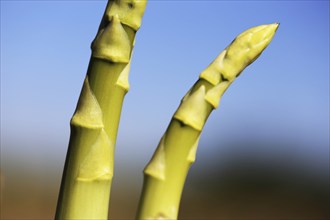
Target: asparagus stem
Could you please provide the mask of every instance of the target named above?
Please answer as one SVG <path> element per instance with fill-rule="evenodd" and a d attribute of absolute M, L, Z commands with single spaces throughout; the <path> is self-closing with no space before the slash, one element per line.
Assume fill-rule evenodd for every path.
<path fill-rule="evenodd" d="M 129 89 L 128 76 L 132 51 L 134 44 L 135 35 L 141 24 L 142 17 L 146 6 L 146 1 L 130 0 L 117 0 L 108 2 L 105 12 L 95 39 L 92 44 L 92 53 L 86 77 L 75 112 L 71 120 L 71 135 L 65 165 L 55 219 L 107 219 L 111 185 L 114 167 L 114 152 L 120 116 L 124 97 Z"/>
<path fill-rule="evenodd" d="M 271 41 L 279 24 L 271 24 L 258 26 L 247 30 L 238 36 L 200 75 L 198 80 L 183 98 L 181 103 L 174 115 L 151 160 L 144 170 L 144 181 L 137 219 L 177 219 L 181 194 L 188 171 L 191 165 L 195 160 L 197 147 L 201 132 L 206 121 L 213 109 L 217 108 L 221 97 L 226 90 L 239 74 L 258 57 Z"/>

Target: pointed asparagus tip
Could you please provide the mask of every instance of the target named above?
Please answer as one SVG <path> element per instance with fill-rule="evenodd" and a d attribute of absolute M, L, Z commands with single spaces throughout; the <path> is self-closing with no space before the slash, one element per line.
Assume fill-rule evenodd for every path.
<path fill-rule="evenodd" d="M 277 22 L 275 23 L 276 27 L 276 30 L 279 28 L 280 24 L 281 23 Z"/>
<path fill-rule="evenodd" d="M 280 25 L 280 23 L 279 22 L 275 22 L 275 23 L 269 25 L 272 26 L 273 26 L 275 30 L 276 31 Z"/>

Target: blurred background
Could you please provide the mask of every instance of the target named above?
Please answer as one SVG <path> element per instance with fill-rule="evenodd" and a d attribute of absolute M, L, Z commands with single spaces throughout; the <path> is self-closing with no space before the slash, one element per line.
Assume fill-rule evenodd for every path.
<path fill-rule="evenodd" d="M 137 36 L 130 77 L 131 88 L 124 103 L 116 150 L 114 183 L 112 187 L 110 219 L 134 219 L 143 179 L 142 171 L 155 149 L 182 97 L 195 81 L 200 73 L 239 33 L 253 26 L 276 22 L 282 23 L 272 42 L 259 59 L 244 71 L 223 97 L 220 108 L 213 112 L 202 134 L 195 163 L 190 170 L 182 197 L 180 219 L 329 219 L 329 1 L 150 1 L 147 6 L 142 26 Z M 69 137 L 69 121 L 75 109 L 90 58 L 90 44 L 95 36 L 107 1 L 17 1 L 1 0 L 1 219 L 53 219 Z"/>

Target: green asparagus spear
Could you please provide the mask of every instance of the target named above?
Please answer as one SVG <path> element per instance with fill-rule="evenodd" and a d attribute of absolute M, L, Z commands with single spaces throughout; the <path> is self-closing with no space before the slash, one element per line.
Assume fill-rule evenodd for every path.
<path fill-rule="evenodd" d="M 92 53 L 86 77 L 76 110 L 71 120 L 71 135 L 65 165 L 55 219 L 107 219 L 111 185 L 114 167 L 114 152 L 120 115 L 124 97 L 129 89 L 128 77 L 130 66 L 130 61 L 136 33 L 140 26 L 146 5 L 146 1 L 132 0 L 117 0 L 108 2 L 105 12 L 95 39 L 92 44 Z"/>
<path fill-rule="evenodd" d="M 173 220 L 177 219 L 181 194 L 188 171 L 191 165 L 195 160 L 198 143 L 203 127 L 212 110 L 218 107 L 221 96 L 241 72 L 258 57 L 271 41 L 279 24 L 269 24 L 255 27 L 247 30 L 239 35 L 200 75 L 198 80 L 183 98 L 181 103 L 174 115 L 153 156 L 151 160 L 144 170 L 144 183 L 138 212 L 137 219 L 166 219 Z"/>

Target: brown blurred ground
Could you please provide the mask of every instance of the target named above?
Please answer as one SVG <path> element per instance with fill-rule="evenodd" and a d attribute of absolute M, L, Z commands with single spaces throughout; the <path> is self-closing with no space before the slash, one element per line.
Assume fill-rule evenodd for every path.
<path fill-rule="evenodd" d="M 221 169 L 203 171 L 196 169 L 191 169 L 183 194 L 179 219 L 230 219 L 234 220 L 245 219 L 280 219 L 289 220 L 297 219 L 324 220 L 329 219 L 329 201 L 328 176 L 320 177 L 306 171 L 301 176 L 298 170 L 283 169 L 255 163 L 251 160 L 240 159 Z M 60 181 L 61 171 L 57 170 L 42 176 L 27 172 L 2 172 L 1 183 L 1 195 L 2 199 L 1 208 L 1 219 L 53 219 L 55 211 L 57 197 Z M 134 219 L 143 178 L 135 180 L 128 179 L 119 176 L 118 180 L 113 183 L 110 213 L 110 219 Z"/>

